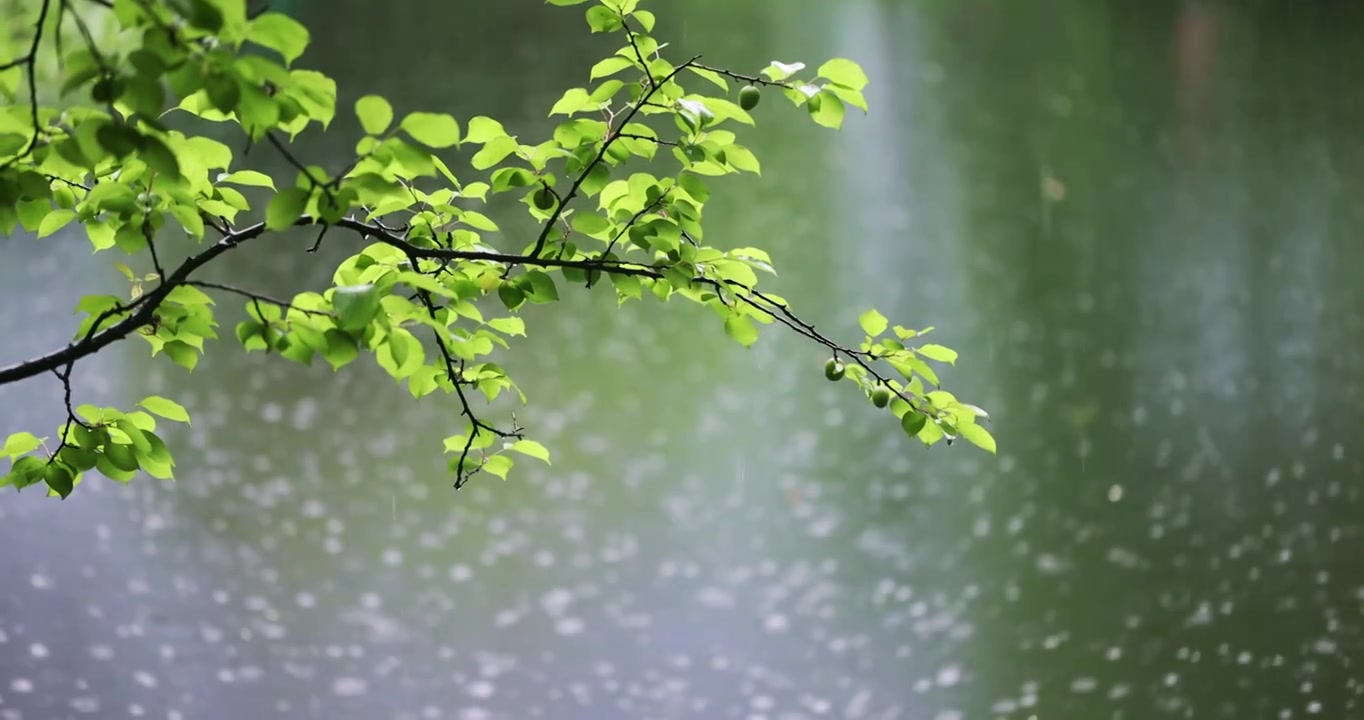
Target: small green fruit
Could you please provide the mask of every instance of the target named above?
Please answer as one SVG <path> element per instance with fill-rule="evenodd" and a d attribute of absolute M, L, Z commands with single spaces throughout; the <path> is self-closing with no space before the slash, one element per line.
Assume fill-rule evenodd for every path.
<path fill-rule="evenodd" d="M 741 89 L 739 93 L 739 106 L 746 111 L 752 109 L 757 106 L 761 98 L 761 92 L 756 86 L 750 85 Z"/>
<path fill-rule="evenodd" d="M 885 408 L 889 403 L 891 395 L 890 391 L 884 387 L 878 387 L 871 393 L 871 401 L 874 406 L 878 408 Z"/>
<path fill-rule="evenodd" d="M 553 208 L 556 200 L 554 193 L 548 187 L 543 187 L 533 196 L 533 202 L 536 208 L 543 211 L 547 211 Z"/>
<path fill-rule="evenodd" d="M 824 370 L 826 378 L 831 381 L 837 381 L 842 379 L 845 374 L 845 366 L 840 362 L 832 358 L 826 362 Z"/>
<path fill-rule="evenodd" d="M 104 104 L 112 102 L 120 96 L 122 92 L 122 83 L 118 80 L 114 78 L 106 76 L 97 81 L 93 86 L 91 92 L 93 100 L 97 103 Z"/>

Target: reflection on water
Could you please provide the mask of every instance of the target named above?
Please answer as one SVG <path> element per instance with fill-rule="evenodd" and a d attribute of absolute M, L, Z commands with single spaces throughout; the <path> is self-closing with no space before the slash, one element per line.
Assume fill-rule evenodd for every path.
<path fill-rule="evenodd" d="M 26 494 L 0 505 L 0 717 L 789 718 L 1352 717 L 1360 713 L 1361 537 L 1357 409 L 1364 400 L 1364 314 L 1353 277 L 1360 255 L 1363 105 L 1338 70 L 1364 58 L 1346 30 L 1361 12 L 1339 3 L 1296 12 L 1211 2 L 746 2 L 697 2 L 684 20 L 670 14 L 677 44 L 733 67 L 848 54 L 870 70 L 873 116 L 852 115 L 843 134 L 823 133 L 775 102 L 758 109 L 764 175 L 708 209 L 709 233 L 743 245 L 762 237 L 784 267 L 779 289 L 832 332 L 870 304 L 908 325 L 934 325 L 965 358 L 950 380 L 995 412 L 1001 456 L 905 445 L 895 428 L 819 376 L 823 358 L 797 339 L 770 332 L 751 352 L 733 346 L 703 311 L 643 304 L 616 311 L 606 294 L 566 293 L 564 306 L 527 313 L 532 335 L 507 362 L 534 401 L 524 420 L 556 453 L 556 464 L 451 492 L 437 449 L 457 413 L 434 397 L 417 403 L 374 368 L 304 368 L 228 352 L 208 357 L 192 375 L 147 361 L 136 346 L 89 364 L 79 386 L 94 402 L 164 391 L 186 400 L 197 422 L 179 435 L 178 482 L 93 483 L 61 505 Z M 612 46 L 586 34 L 576 14 L 530 3 L 345 3 L 294 8 L 315 31 L 311 60 L 351 93 L 386 92 L 399 108 L 494 114 L 529 136 L 551 127 L 543 109 Z M 84 263 L 79 238 L 0 243 L 0 280 L 33 302 L 0 310 L 0 363 L 61 341 L 73 297 L 47 281 L 62 263 Z M 286 242 L 227 259 L 219 273 L 278 294 L 319 285 L 331 274 Z M 58 423 L 55 382 L 0 389 L 0 432 Z M 337 162 L 351 142 L 343 135 L 307 148 Z"/>

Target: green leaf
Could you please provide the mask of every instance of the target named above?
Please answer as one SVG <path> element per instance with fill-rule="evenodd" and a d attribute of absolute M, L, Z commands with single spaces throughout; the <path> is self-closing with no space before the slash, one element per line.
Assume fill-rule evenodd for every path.
<path fill-rule="evenodd" d="M 745 347 L 751 347 L 758 338 L 758 331 L 750 319 L 741 315 L 730 315 L 725 320 L 724 327 L 727 334 Z"/>
<path fill-rule="evenodd" d="M 199 360 L 199 354 L 193 346 L 181 340 L 174 340 L 163 344 L 162 351 L 177 364 L 191 371 L 196 367 Z"/>
<path fill-rule="evenodd" d="M 987 419 L 988 420 L 990 416 L 984 409 L 974 405 L 966 403 L 958 403 L 963 407 L 972 412 L 975 416 Z"/>
<path fill-rule="evenodd" d="M 379 290 L 372 284 L 336 287 L 332 292 L 332 303 L 338 314 L 337 324 L 341 329 L 355 331 L 362 330 L 372 322 L 381 307 Z"/>
<path fill-rule="evenodd" d="M 488 321 L 488 325 L 494 329 L 508 335 L 525 336 L 525 325 L 523 320 L 518 317 L 500 317 Z"/>
<path fill-rule="evenodd" d="M 267 131 L 278 125 L 280 118 L 280 111 L 278 103 L 260 89 L 253 86 L 245 86 L 238 107 L 237 114 L 242 126 L 253 139 L 262 138 Z"/>
<path fill-rule="evenodd" d="M 276 230 L 287 228 L 293 225 L 303 214 L 311 194 L 309 190 L 304 188 L 294 187 L 277 193 L 268 204 L 266 212 L 266 228 Z"/>
<path fill-rule="evenodd" d="M 590 96 L 585 88 L 573 88 L 566 91 L 562 97 L 552 106 L 549 115 L 562 114 L 570 115 L 591 104 Z"/>
<path fill-rule="evenodd" d="M 511 283 L 502 283 L 497 290 L 499 298 L 507 309 L 511 310 L 515 310 L 522 305 L 525 300 L 525 294 L 519 287 Z"/>
<path fill-rule="evenodd" d="M 145 117 L 155 117 L 160 114 L 165 107 L 165 90 L 160 80 L 143 75 L 134 75 L 123 80 L 123 91 L 119 100 L 136 112 Z"/>
<path fill-rule="evenodd" d="M 926 416 L 916 411 L 911 409 L 904 414 L 901 419 L 901 425 L 903 430 L 909 437 L 914 438 L 918 436 L 921 430 L 925 427 L 927 420 Z"/>
<path fill-rule="evenodd" d="M 76 478 L 71 468 L 60 462 L 53 462 L 45 466 L 44 479 L 50 490 L 64 499 L 70 495 L 74 488 Z"/>
<path fill-rule="evenodd" d="M 595 6 L 586 11 L 585 17 L 593 33 L 604 32 L 613 32 L 623 27 L 623 22 L 619 14 L 611 9 L 603 6 Z"/>
<path fill-rule="evenodd" d="M 190 0 L 190 11 L 187 19 L 192 26 L 216 34 L 222 27 L 224 20 L 222 12 L 213 4 L 205 0 Z"/>
<path fill-rule="evenodd" d="M 611 79 L 604 82 L 595 89 L 589 97 L 592 105 L 599 105 L 608 101 L 624 86 L 623 81 L 616 79 Z"/>
<path fill-rule="evenodd" d="M 595 236 L 608 230 L 611 226 L 609 221 L 603 216 L 588 212 L 575 212 L 570 221 L 574 230 L 589 236 Z"/>
<path fill-rule="evenodd" d="M 102 456 L 111 465 L 118 470 L 126 472 L 134 472 L 138 469 L 139 465 L 134 448 L 129 444 L 106 443 Z"/>
<path fill-rule="evenodd" d="M 354 337 L 348 333 L 338 329 L 332 328 L 325 331 L 326 348 L 322 353 L 325 360 L 336 370 L 353 361 L 358 355 L 358 346 Z"/>
<path fill-rule="evenodd" d="M 466 141 L 478 144 L 484 144 L 495 138 L 507 136 L 505 129 L 499 122 L 485 116 L 477 116 L 470 119 L 467 130 Z"/>
<path fill-rule="evenodd" d="M 747 148 L 737 144 L 732 144 L 724 148 L 726 162 L 737 170 L 761 174 L 761 166 L 755 155 Z"/>
<path fill-rule="evenodd" d="M 359 98 L 355 104 L 355 112 L 365 132 L 371 135 L 380 135 L 389 127 L 393 119 L 393 110 L 389 102 L 383 97 L 371 94 Z"/>
<path fill-rule="evenodd" d="M 547 274 L 538 270 L 530 270 L 524 275 L 524 280 L 529 286 L 529 291 L 525 294 L 532 302 L 543 303 L 555 301 L 559 299 L 556 286 L 552 278 Z"/>
<path fill-rule="evenodd" d="M 969 422 L 958 426 L 958 430 L 961 436 L 977 446 L 993 454 L 997 454 L 996 442 L 992 435 L 984 428 L 974 423 Z"/>
<path fill-rule="evenodd" d="M 624 298 L 639 299 L 642 297 L 642 286 L 639 278 L 635 276 L 616 273 L 611 275 L 611 281 L 623 303 Z"/>
<path fill-rule="evenodd" d="M 26 454 L 42 446 L 44 440 L 37 437 L 29 432 L 21 432 L 12 434 L 7 438 L 3 448 L 0 448 L 0 459 Z"/>
<path fill-rule="evenodd" d="M 929 359 L 954 365 L 958 357 L 958 353 L 950 348 L 935 344 L 927 344 L 915 348 L 915 352 Z"/>
<path fill-rule="evenodd" d="M 471 158 L 471 166 L 479 170 L 485 170 L 496 165 L 517 149 L 518 145 L 515 139 L 504 135 L 492 139 L 484 145 L 484 147 Z"/>
<path fill-rule="evenodd" d="M 522 439 L 513 443 L 509 450 L 537 459 L 541 460 L 547 464 L 551 464 L 549 451 L 541 444 L 535 441 Z"/>
<path fill-rule="evenodd" d="M 136 151 L 144 142 L 142 136 L 135 130 L 127 125 L 119 124 L 107 124 L 100 126 L 96 132 L 97 142 L 107 151 L 120 158 Z"/>
<path fill-rule="evenodd" d="M 589 76 L 590 80 L 608 76 L 627 68 L 634 66 L 635 61 L 630 58 L 617 55 L 605 59 L 595 64 L 591 69 Z"/>
<path fill-rule="evenodd" d="M 888 320 L 880 313 L 874 309 L 864 312 L 859 318 L 859 323 L 862 329 L 869 335 L 874 337 L 879 335 L 884 332 L 888 327 Z"/>
<path fill-rule="evenodd" d="M 40 239 L 51 235 L 59 230 L 76 217 L 76 213 L 72 210 L 58 209 L 52 211 L 45 216 L 40 223 L 37 230 L 37 237 Z"/>
<path fill-rule="evenodd" d="M 157 479 L 172 479 L 174 462 L 162 439 L 149 430 L 143 433 L 149 446 L 148 450 L 137 455 L 138 462 L 144 472 Z"/>
<path fill-rule="evenodd" d="M 702 179 L 694 174 L 687 173 L 680 176 L 677 183 L 693 198 L 700 203 L 706 202 L 710 196 L 709 190 Z"/>
<path fill-rule="evenodd" d="M 775 82 L 785 80 L 806 67 L 804 62 L 789 63 L 790 64 L 777 61 L 773 61 L 770 65 L 761 72 L 771 80 Z"/>
<path fill-rule="evenodd" d="M 457 145 L 460 141 L 460 128 L 456 119 L 447 114 L 416 112 L 406 115 L 400 127 L 415 140 L 429 147 L 436 148 L 445 148 Z"/>
<path fill-rule="evenodd" d="M 939 422 L 925 422 L 917 436 L 919 440 L 927 446 L 931 446 L 946 437 L 944 429 Z"/>
<path fill-rule="evenodd" d="M 211 297 L 196 287 L 181 284 L 173 287 L 167 295 L 167 300 L 184 305 L 213 305 L 214 302 Z"/>
<path fill-rule="evenodd" d="M 723 92 L 728 93 L 729 89 L 727 81 L 719 74 L 711 70 L 694 66 L 690 64 L 687 69 L 719 87 Z"/>
<path fill-rule="evenodd" d="M 38 458 L 33 456 L 19 457 L 14 461 L 9 473 L 0 478 L 0 488 L 11 485 L 20 490 L 43 480 L 45 472 L 45 462 Z"/>
<path fill-rule="evenodd" d="M 408 388 L 414 399 L 418 399 L 435 391 L 439 385 L 435 377 L 442 371 L 433 366 L 427 365 L 420 368 L 407 378 Z"/>
<path fill-rule="evenodd" d="M 225 182 L 245 186 L 266 187 L 274 190 L 275 186 L 272 178 L 265 174 L 257 171 L 249 170 L 241 170 L 233 172 L 219 175 L 218 182 Z"/>
<path fill-rule="evenodd" d="M 848 88 L 838 85 L 830 85 L 825 88 L 826 92 L 831 92 L 847 105 L 859 108 L 865 113 L 868 111 L 869 107 L 865 98 L 860 91 Z"/>
<path fill-rule="evenodd" d="M 818 75 L 849 89 L 859 91 L 863 89 L 868 83 L 868 79 L 865 73 L 857 63 L 845 58 L 834 58 L 824 63 L 818 70 Z"/>
<path fill-rule="evenodd" d="M 513 468 L 514 462 L 511 458 L 505 455 L 495 455 L 487 458 L 481 467 L 485 471 L 502 479 L 505 480 L 509 471 Z"/>
<path fill-rule="evenodd" d="M 823 91 L 811 99 L 808 105 L 809 111 L 811 116 L 817 124 L 834 129 L 840 129 L 845 113 L 845 106 L 840 98 L 828 91 Z"/>
<path fill-rule="evenodd" d="M 499 169 L 492 174 L 492 191 L 496 193 L 537 184 L 534 173 L 524 168 L 516 167 L 507 167 Z"/>
<path fill-rule="evenodd" d="M 559 6 L 569 6 L 581 4 L 590 1 L 588 0 L 547 0 L 548 4 Z"/>
<path fill-rule="evenodd" d="M 186 232 L 197 240 L 202 240 L 205 233 L 205 224 L 197 208 L 187 205 L 174 204 L 168 208 L 172 216 L 179 222 Z"/>
<path fill-rule="evenodd" d="M 138 404 L 142 407 L 155 414 L 169 420 L 191 424 L 190 415 L 180 404 L 161 396 L 153 395 L 144 399 Z"/>
<path fill-rule="evenodd" d="M 252 21 L 247 36 L 251 41 L 280 53 L 288 66 L 303 53 L 310 41 L 309 31 L 301 23 L 281 13 L 267 12 Z"/>
<path fill-rule="evenodd" d="M 376 354 L 379 364 L 396 379 L 400 380 L 409 376 L 424 364 L 425 358 L 424 349 L 419 340 L 409 331 L 403 328 L 394 328 Z"/>

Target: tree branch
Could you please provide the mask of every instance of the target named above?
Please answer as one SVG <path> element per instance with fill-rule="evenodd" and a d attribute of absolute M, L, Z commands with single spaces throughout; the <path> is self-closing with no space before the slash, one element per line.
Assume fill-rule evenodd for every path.
<path fill-rule="evenodd" d="M 154 289 L 127 305 L 121 304 L 106 310 L 96 319 L 85 336 L 58 350 L 0 369 L 0 386 L 48 372 L 55 372 L 97 352 L 152 322 L 158 308 L 176 286 L 187 285 L 219 290 L 285 308 L 293 308 L 291 303 L 233 286 L 191 279 L 191 274 L 224 253 L 267 232 L 264 223 L 257 223 L 228 233 L 217 242 L 182 262 Z M 476 261 L 519 266 L 570 268 L 662 280 L 666 277 L 660 267 L 600 257 L 568 259 L 483 251 L 418 247 L 381 224 L 345 218 L 329 226 L 309 215 L 296 220 L 295 226 L 339 227 L 379 241 L 401 250 L 411 259 Z M 876 378 L 886 380 L 869 365 L 877 358 L 873 354 L 844 348 L 792 313 L 786 305 L 763 293 L 740 283 L 700 275 L 692 280 L 713 287 L 717 293 L 731 292 L 733 297 L 831 350 L 849 356 Z M 462 393 L 462 377 L 448 348 L 442 340 L 439 347 L 446 361 L 447 373 L 460 392 L 466 413 L 474 424 L 471 432 L 488 431 L 503 437 L 514 437 L 518 431 L 506 432 L 487 425 L 473 416 Z M 104 330 L 99 329 L 105 319 L 129 311 L 133 312 Z M 434 313 L 429 298 L 423 298 L 429 310 Z M 327 314 L 322 312 L 301 310 L 306 313 Z"/>
<path fill-rule="evenodd" d="M 39 105 L 36 76 L 37 54 L 40 48 L 47 16 L 52 0 L 43 0 L 35 27 L 35 35 L 27 54 L 15 60 L 0 66 L 1 71 L 22 65 L 26 65 L 26 77 L 30 95 L 31 119 L 33 127 L 32 133 L 23 151 L 0 166 L 0 170 L 7 169 L 32 153 L 37 144 L 40 133 L 39 120 Z"/>
<path fill-rule="evenodd" d="M 324 311 L 307 309 L 298 307 L 287 301 L 280 300 L 267 295 L 229 285 L 205 281 L 189 280 L 180 284 L 201 288 L 217 290 L 237 295 L 251 300 L 255 302 L 265 302 L 287 310 L 295 310 L 308 316 L 330 316 L 334 314 Z"/>
<path fill-rule="evenodd" d="M 457 364 L 443 337 L 433 329 L 433 333 L 445 367 L 446 376 L 451 382 L 461 404 L 461 416 L 469 418 L 470 429 L 456 464 L 457 470 L 455 489 L 461 489 L 479 468 L 466 469 L 465 465 L 474 442 L 481 432 L 488 432 L 499 438 L 523 438 L 523 431 L 514 424 L 512 431 L 503 431 L 480 420 L 474 413 L 464 390 L 464 386 L 472 384 L 463 378 L 464 363 L 461 359 Z M 436 320 L 437 310 L 428 292 L 419 291 L 417 295 L 431 318 Z"/>
<path fill-rule="evenodd" d="M 608 134 L 594 159 L 582 169 L 567 193 L 563 197 L 546 222 L 529 255 L 534 258 L 539 256 L 553 227 L 556 223 L 563 210 L 574 197 L 591 172 L 603 159 L 617 136 Z M 649 88 L 639 100 L 633 104 L 620 122 L 620 127 L 627 125 L 656 92 L 679 73 L 702 56 L 697 55 L 676 67 L 659 82 L 650 84 Z M 633 32 L 630 37 L 630 43 L 634 44 Z"/>
<path fill-rule="evenodd" d="M 16 382 L 50 371 L 95 353 L 150 323 L 161 303 L 177 285 L 188 284 L 192 273 L 224 253 L 267 232 L 264 223 L 257 223 L 231 232 L 205 250 L 188 258 L 166 276 L 159 285 L 130 305 L 111 308 L 92 326 L 90 334 L 62 348 L 23 362 L 0 368 L 0 385 Z M 345 217 L 334 225 L 378 239 L 415 257 L 425 259 L 480 261 L 545 267 L 576 268 L 659 279 L 663 277 L 661 272 L 647 265 L 602 259 L 570 260 L 491 252 L 419 247 L 379 226 Z M 103 319 L 136 308 L 134 312 L 106 329 L 95 332 Z M 295 226 L 322 225 L 317 218 L 306 216 L 296 221 Z"/>
<path fill-rule="evenodd" d="M 772 81 L 759 76 L 755 76 L 745 75 L 721 68 L 713 67 L 694 62 L 694 66 L 700 69 L 709 71 L 739 81 L 745 82 L 756 85 L 763 85 L 786 88 L 792 88 L 792 84 L 782 81 Z"/>
<path fill-rule="evenodd" d="M 104 315 L 113 315 L 135 306 L 133 313 L 106 329 L 95 333 L 99 320 L 92 326 L 90 334 L 60 349 L 30 360 L 0 368 L 0 385 L 16 382 L 46 372 L 88 356 L 127 336 L 139 328 L 150 323 L 161 303 L 175 287 L 185 283 L 194 271 L 243 242 L 263 234 L 265 227 L 263 223 L 248 227 L 237 233 L 229 234 L 203 251 L 187 259 L 168 276 L 164 276 L 162 283 L 128 307 L 106 310 Z"/>

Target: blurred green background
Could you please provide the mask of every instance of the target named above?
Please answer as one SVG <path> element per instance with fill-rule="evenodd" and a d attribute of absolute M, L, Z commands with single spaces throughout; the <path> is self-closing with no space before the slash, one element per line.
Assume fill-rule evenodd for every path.
<path fill-rule="evenodd" d="M 763 159 L 763 176 L 724 179 L 707 213 L 708 241 L 768 247 L 782 272 L 774 287 L 826 331 L 852 340 L 857 312 L 874 305 L 905 326 L 930 326 L 963 357 L 948 386 L 993 412 L 1000 454 L 920 446 L 820 371 L 824 355 L 775 328 L 745 352 L 705 310 L 647 302 L 617 311 L 608 292 L 565 293 L 565 303 L 527 312 L 530 333 L 506 362 L 533 401 L 522 420 L 556 453 L 551 469 L 522 464 L 508 483 L 485 477 L 454 494 L 439 451 L 458 410 L 435 396 L 418 403 L 367 363 L 334 374 L 234 351 L 229 337 L 190 375 L 130 344 L 86 366 L 78 387 L 90 402 L 161 392 L 185 400 L 197 421 L 177 436 L 178 482 L 90 483 L 64 504 L 27 494 L 0 502 L 0 717 L 653 718 L 1361 718 L 1364 587 L 1360 445 L 1364 308 L 1356 282 L 1364 255 L 1364 93 L 1352 68 L 1364 67 L 1364 7 L 1354 3 L 1079 0 L 694 0 L 651 4 L 673 53 L 752 73 L 770 62 L 852 57 L 872 76 L 870 116 L 852 113 L 840 134 L 819 128 L 781 101 L 758 107 L 759 129 L 741 137 Z M 341 111 L 330 135 L 300 139 L 303 156 L 340 167 L 360 132 L 347 108 L 364 93 L 384 93 L 398 109 L 491 115 L 527 139 L 553 128 L 546 109 L 619 39 L 588 34 L 580 12 L 536 2 L 297 0 L 275 4 L 313 29 L 304 63 L 338 78 Z M 0 363 L 65 342 L 76 296 L 116 280 L 78 235 L 0 240 Z M 327 244 L 323 263 L 297 237 L 223 257 L 215 276 L 277 294 L 320 288 L 349 245 Z M 59 383 L 49 378 L 0 389 L 0 433 L 59 423 Z M 80 287 L 55 280 L 76 266 Z M 280 178 L 286 166 L 257 150 Z"/>

